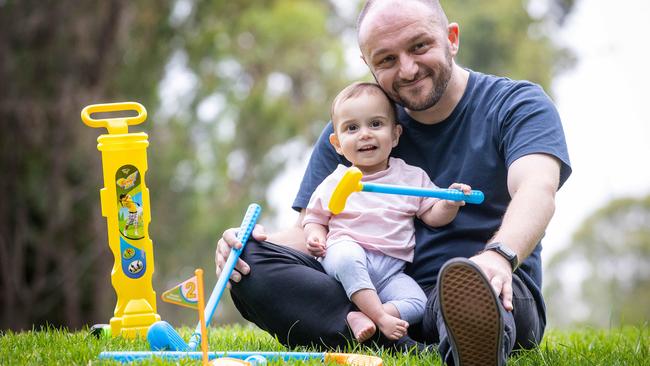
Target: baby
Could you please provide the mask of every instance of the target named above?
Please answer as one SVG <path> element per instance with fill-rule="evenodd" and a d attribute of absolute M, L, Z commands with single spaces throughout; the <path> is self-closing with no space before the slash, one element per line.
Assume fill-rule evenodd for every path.
<path fill-rule="evenodd" d="M 421 322 L 427 297 L 417 283 L 403 272 L 407 262 L 412 262 L 415 240 L 413 217 L 417 217 L 429 226 L 436 227 L 450 223 L 465 203 L 431 198 L 381 194 L 353 194 L 347 199 L 345 211 L 335 216 L 327 208 L 330 196 L 347 168 L 340 166 L 318 186 L 310 200 L 303 223 L 307 246 L 313 256 L 322 257 L 321 263 L 328 274 L 341 282 L 348 296 L 360 311 L 352 311 L 347 316 L 347 321 L 356 339 L 361 343 L 376 334 L 377 327 L 389 339 L 396 340 L 406 335 L 409 323 Z M 391 149 L 396 146 L 402 131 L 401 126 L 397 124 L 394 106 L 379 86 L 373 83 L 357 82 L 347 87 L 339 93 L 332 103 L 331 116 L 334 131 L 329 138 L 335 150 L 363 172 L 362 182 L 368 182 L 434 188 L 434 184 L 422 169 L 407 164 L 401 159 L 390 157 Z M 449 186 L 469 194 L 471 186 L 454 182 Z"/>

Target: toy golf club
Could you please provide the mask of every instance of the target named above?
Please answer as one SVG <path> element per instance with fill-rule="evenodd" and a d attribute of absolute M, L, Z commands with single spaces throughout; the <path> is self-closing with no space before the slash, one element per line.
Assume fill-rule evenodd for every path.
<path fill-rule="evenodd" d="M 242 244 L 242 248 L 238 249 L 232 249 L 224 266 L 223 270 L 210 296 L 205 308 L 205 319 L 207 324 L 209 324 L 216 310 L 217 306 L 224 291 L 237 261 L 252 232 L 261 211 L 261 207 L 254 203 L 249 205 L 244 218 L 237 234 L 237 238 Z M 147 336 L 151 349 L 156 350 L 185 351 L 183 353 L 195 350 L 201 339 L 201 327 L 200 322 L 197 326 L 195 331 L 192 335 L 187 345 L 180 336 L 170 324 L 164 321 L 159 321 L 150 326 Z"/>
<path fill-rule="evenodd" d="M 268 361 L 278 360 L 289 361 L 320 360 L 324 362 L 330 362 L 338 364 L 360 366 L 380 366 L 384 363 L 381 358 L 369 355 L 338 353 L 314 352 L 209 352 L 208 357 L 212 360 L 217 358 L 226 357 L 245 360 L 255 356 L 259 356 L 263 357 Z M 202 355 L 201 352 L 144 352 L 102 352 L 99 357 L 101 359 L 109 359 L 124 362 L 131 362 L 151 359 L 156 357 L 168 360 L 191 359 L 200 360 Z"/>
<path fill-rule="evenodd" d="M 430 197 L 456 201 L 464 201 L 468 203 L 477 204 L 483 203 L 484 195 L 481 191 L 473 190 L 467 195 L 461 191 L 456 189 L 448 189 L 434 188 L 430 189 L 402 186 L 361 182 L 362 177 L 362 173 L 357 167 L 350 167 L 344 174 L 332 194 L 328 206 L 329 210 L 334 214 L 338 214 L 343 211 L 347 200 L 350 195 L 355 192 L 369 192 L 391 194 Z"/>

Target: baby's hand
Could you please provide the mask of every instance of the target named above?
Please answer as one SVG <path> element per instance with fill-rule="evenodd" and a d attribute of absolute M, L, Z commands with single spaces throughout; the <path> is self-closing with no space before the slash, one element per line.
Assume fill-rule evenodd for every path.
<path fill-rule="evenodd" d="M 325 238 L 319 235 L 312 234 L 308 236 L 306 245 L 308 250 L 312 256 L 317 257 L 322 257 L 326 254 Z"/>
<path fill-rule="evenodd" d="M 449 189 L 456 189 L 462 191 L 465 195 L 469 195 L 471 191 L 471 186 L 461 183 L 452 183 L 449 187 Z M 449 206 L 458 207 L 463 206 L 465 205 L 465 201 L 459 201 L 445 200 L 445 203 Z"/>

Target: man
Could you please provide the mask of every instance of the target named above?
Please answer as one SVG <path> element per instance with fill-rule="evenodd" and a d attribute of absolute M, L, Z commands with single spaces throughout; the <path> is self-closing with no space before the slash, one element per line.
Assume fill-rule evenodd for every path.
<path fill-rule="evenodd" d="M 541 239 L 554 211 L 555 192 L 570 175 L 569 159 L 559 116 L 551 101 L 537 85 L 482 74 L 462 68 L 453 61 L 459 50 L 459 25 L 448 21 L 437 0 L 390 1 L 369 1 L 361 12 L 357 25 L 358 39 L 363 59 L 379 84 L 398 105 L 398 120 L 403 124 L 403 136 L 393 155 L 424 169 L 439 187 L 459 180 L 485 192 L 484 204 L 463 206 L 454 222 L 444 227 L 432 230 L 416 220 L 416 248 L 414 262 L 406 269 L 429 296 L 423 323 L 410 326 L 409 333 L 415 340 L 437 345 L 444 363 L 467 365 L 501 365 L 514 348 L 533 348 L 542 338 L 546 320 L 541 288 Z M 325 275 L 319 264 L 307 255 L 301 228 L 297 227 L 267 237 L 259 227 L 253 234 L 259 242 L 250 242 L 233 276 L 232 296 L 242 315 L 276 336 L 285 344 L 319 344 L 331 347 L 345 345 L 350 336 L 343 319 L 351 307 L 341 287 Z M 294 205 L 302 213 L 315 187 L 340 163 L 350 164 L 339 158 L 327 141 L 332 128 L 328 124 L 315 148 Z M 231 246 L 239 247 L 232 229 L 225 232 L 217 247 L 217 273 L 221 270 Z"/>

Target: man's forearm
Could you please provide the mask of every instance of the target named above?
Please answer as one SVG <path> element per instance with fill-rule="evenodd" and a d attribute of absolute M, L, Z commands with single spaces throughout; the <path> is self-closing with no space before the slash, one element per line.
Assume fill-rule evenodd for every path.
<path fill-rule="evenodd" d="M 528 257 L 542 237 L 555 211 L 555 191 L 549 192 L 550 189 L 542 189 L 541 187 L 532 185 L 527 187 L 521 187 L 512 200 L 506 212 L 501 226 L 499 230 L 489 242 L 502 242 L 517 253 L 520 262 Z"/>
<path fill-rule="evenodd" d="M 559 161 L 551 156 L 540 154 L 533 154 L 521 158 L 512 163 L 509 169 L 508 186 L 512 199 L 506 211 L 500 228 L 489 242 L 502 242 L 517 253 L 520 262 L 528 257 L 542 237 L 555 211 L 555 195 L 558 188 L 560 165 Z"/>

